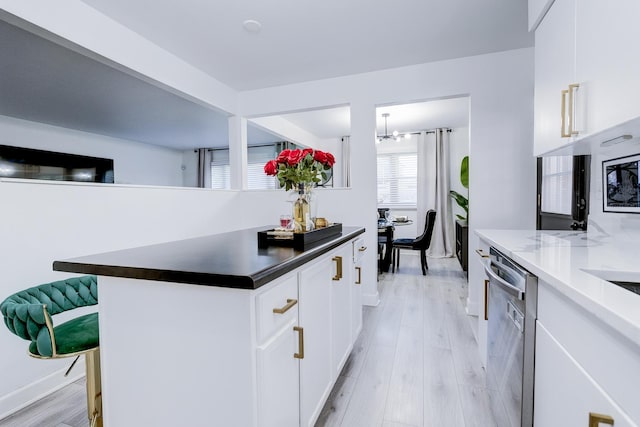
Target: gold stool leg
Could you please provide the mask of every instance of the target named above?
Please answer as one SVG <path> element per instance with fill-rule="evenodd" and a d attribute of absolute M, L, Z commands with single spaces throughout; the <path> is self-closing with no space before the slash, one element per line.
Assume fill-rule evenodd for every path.
<path fill-rule="evenodd" d="M 91 427 L 103 427 L 102 416 L 101 378 L 100 373 L 100 352 L 98 347 L 98 349 L 85 353 L 86 371 L 86 379 L 87 399 L 88 415 Z"/>

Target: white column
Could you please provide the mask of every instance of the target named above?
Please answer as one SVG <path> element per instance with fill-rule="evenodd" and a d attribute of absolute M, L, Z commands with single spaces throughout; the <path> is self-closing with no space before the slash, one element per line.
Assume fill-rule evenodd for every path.
<path fill-rule="evenodd" d="M 229 157 L 230 167 L 231 189 L 235 189 L 242 190 L 247 189 L 247 121 L 245 117 L 233 116 L 228 119 L 229 135 Z"/>

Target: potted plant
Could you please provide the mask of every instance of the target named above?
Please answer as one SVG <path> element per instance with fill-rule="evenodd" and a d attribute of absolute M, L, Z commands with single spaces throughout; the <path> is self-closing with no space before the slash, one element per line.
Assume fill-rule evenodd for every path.
<path fill-rule="evenodd" d="M 464 216 L 457 214 L 455 215 L 458 219 L 466 223 L 468 220 L 468 214 L 469 202 L 468 198 L 461 194 L 451 189 L 450 195 L 456 202 L 465 212 Z M 465 156 L 462 160 L 460 168 L 460 179 L 462 186 L 468 190 L 468 183 L 469 185 L 468 176 L 469 156 Z"/>

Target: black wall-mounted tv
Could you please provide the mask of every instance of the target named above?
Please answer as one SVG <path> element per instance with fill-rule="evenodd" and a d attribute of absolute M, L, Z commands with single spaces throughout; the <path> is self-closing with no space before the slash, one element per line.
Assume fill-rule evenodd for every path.
<path fill-rule="evenodd" d="M 108 183 L 114 183 L 114 163 L 112 159 L 94 157 L 3 145 L 0 145 L 0 177 L 30 179 Z"/>

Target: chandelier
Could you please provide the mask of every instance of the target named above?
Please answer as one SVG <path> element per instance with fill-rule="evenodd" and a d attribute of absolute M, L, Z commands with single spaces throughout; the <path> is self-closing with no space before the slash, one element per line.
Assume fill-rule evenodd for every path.
<path fill-rule="evenodd" d="M 383 113 L 382 116 L 385 122 L 385 131 L 384 135 L 378 137 L 377 143 L 380 143 L 384 141 L 393 140 L 399 142 L 402 138 L 409 139 L 411 138 L 411 134 L 409 133 L 402 135 L 396 130 L 393 131 L 392 134 L 388 134 L 387 120 L 391 113 Z"/>

